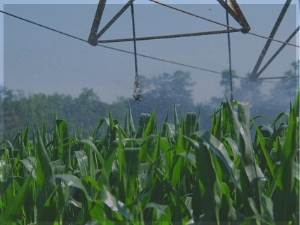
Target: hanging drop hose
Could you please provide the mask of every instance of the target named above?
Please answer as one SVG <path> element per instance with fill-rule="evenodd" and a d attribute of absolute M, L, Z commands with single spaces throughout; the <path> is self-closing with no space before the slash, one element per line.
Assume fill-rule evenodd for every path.
<path fill-rule="evenodd" d="M 227 35 L 228 41 L 228 46 L 229 62 L 229 68 L 230 84 L 230 100 L 233 104 L 234 99 L 233 92 L 232 76 L 231 59 L 231 47 L 230 38 L 230 34 L 228 31 Z M 229 20 L 228 13 L 226 10 L 226 17 L 227 29 L 229 32 Z M 227 0 L 226 0 L 226 2 L 227 4 Z"/>
<path fill-rule="evenodd" d="M 135 28 L 134 13 L 134 9 L 133 0 L 131 0 L 131 9 L 132 23 L 133 37 L 134 51 L 135 69 L 135 89 L 133 95 L 135 101 L 141 101 L 142 99 L 141 91 L 140 86 L 141 83 L 140 82 L 138 73 L 137 58 L 136 43 Z"/>

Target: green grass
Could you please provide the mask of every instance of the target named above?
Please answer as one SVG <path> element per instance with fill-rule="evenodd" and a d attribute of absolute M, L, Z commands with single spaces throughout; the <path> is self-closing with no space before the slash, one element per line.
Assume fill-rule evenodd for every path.
<path fill-rule="evenodd" d="M 299 92 L 288 114 L 281 113 L 272 124 L 262 125 L 256 123 L 258 117 L 250 118 L 249 106 L 243 103 L 224 101 L 212 116 L 212 125 L 210 131 L 201 130 L 200 116 L 190 112 L 180 120 L 174 107 L 174 121 L 168 121 L 168 116 L 161 128 L 157 127 L 155 109 L 152 114 L 142 114 L 136 129 L 129 108 L 126 114 L 124 127 L 115 119 L 110 111 L 108 118 L 101 118 L 87 139 L 82 139 L 80 134 L 69 135 L 67 121 L 54 118 L 53 133 L 47 135 L 44 123 L 34 132 L 33 139 L 29 139 L 28 126 L 16 136 L 14 144 L 6 141 L 1 141 L 0 158 L 0 224 L 170 224 L 299 224 Z M 251 138 L 250 129 L 255 129 L 255 137 Z"/>

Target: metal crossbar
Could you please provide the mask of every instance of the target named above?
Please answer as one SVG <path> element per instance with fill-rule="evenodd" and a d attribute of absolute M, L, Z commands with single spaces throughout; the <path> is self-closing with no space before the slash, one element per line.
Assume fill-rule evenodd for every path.
<path fill-rule="evenodd" d="M 177 34 L 167 35 L 157 36 L 153 36 L 141 37 L 135 38 L 136 41 L 141 41 L 159 39 L 165 39 L 174 38 L 185 37 L 200 36 L 204 35 L 221 34 L 233 32 L 238 32 L 241 30 L 220 30 L 218 31 L 211 31 L 203 32 L 191 33 Z M 120 39 L 116 39 L 102 40 L 98 41 L 98 43 L 107 43 L 124 42 L 133 41 L 134 39 L 132 38 L 124 38 Z"/>

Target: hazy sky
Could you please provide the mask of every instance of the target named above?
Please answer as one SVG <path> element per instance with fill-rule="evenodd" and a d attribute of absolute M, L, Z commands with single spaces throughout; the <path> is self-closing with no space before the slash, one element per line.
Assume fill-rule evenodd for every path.
<path fill-rule="evenodd" d="M 23 90 L 27 93 L 34 93 L 43 92 L 49 94 L 56 92 L 77 96 L 84 87 L 91 88 L 97 93 L 102 101 L 109 103 L 116 100 L 118 96 L 131 97 L 134 86 L 134 60 L 133 55 L 94 46 L 62 35 L 8 16 L 0 15 L 0 26 L 1 46 L 4 50 L 2 56 L 3 66 L 0 70 L 0 81 L 4 74 L 4 85 L 9 88 Z M 147 41 L 137 42 L 137 53 L 186 64 L 220 72 L 228 67 L 227 34 Z M 84 1 L 0 1 L 1 9 L 16 15 L 84 39 L 88 38 L 98 1 L 88 1 L 94 4 L 83 4 Z M 220 30 L 225 28 L 146 1 L 136 1 L 135 2 L 136 37 L 146 36 Z M 219 84 L 221 75 L 145 58 L 138 57 L 139 74 L 147 77 L 156 76 L 166 72 L 171 74 L 178 70 L 191 73 L 192 78 L 196 83 L 193 93 L 195 102 L 208 101 L 213 96 L 224 96 Z M 236 71 L 238 76 L 245 77 L 247 73 L 251 72 L 261 52 L 266 40 L 248 34 L 231 33 L 232 53 L 232 68 Z M 238 1 L 251 28 L 251 32 L 268 36 L 272 29 L 285 1 L 271 1 L 276 4 L 245 4 L 249 1 Z M 186 4 L 176 4 L 183 1 L 165 0 L 160 2 L 172 4 L 177 7 L 226 24 L 225 10 L 216 1 L 185 1 Z M 294 47 L 287 46 L 260 77 L 282 76 L 284 72 L 290 69 L 290 63 L 298 57 L 299 50 Z M 293 1 L 294 4 L 290 6 L 274 38 L 285 41 L 299 24 L 298 1 Z M 129 8 L 100 39 L 132 37 L 132 26 Z M 100 27 L 102 28 L 109 20 L 127 1 L 106 1 L 111 4 L 107 4 Z M 105 44 L 108 46 L 133 52 L 133 44 L 129 42 Z M 282 44 L 273 42 L 262 64 L 263 65 Z M 275 84 L 271 82 L 264 82 L 264 88 L 269 89 Z M 299 45 L 299 35 L 290 42 Z M 240 27 L 231 17 L 230 25 Z M 253 3 L 266 3 L 270 1 L 250 1 Z M 35 3 L 52 3 L 50 4 L 33 4 Z M 74 4 L 58 4 L 60 3 L 76 3 Z M 237 85 L 240 80 L 234 80 Z"/>

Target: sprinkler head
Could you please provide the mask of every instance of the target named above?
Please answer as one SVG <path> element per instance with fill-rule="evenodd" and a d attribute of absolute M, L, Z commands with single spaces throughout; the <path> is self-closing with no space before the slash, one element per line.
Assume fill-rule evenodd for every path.
<path fill-rule="evenodd" d="M 138 87 L 134 90 L 133 97 L 135 100 L 136 101 L 142 101 L 142 96 L 141 91 L 139 87 Z"/>

